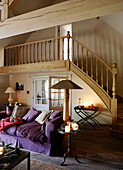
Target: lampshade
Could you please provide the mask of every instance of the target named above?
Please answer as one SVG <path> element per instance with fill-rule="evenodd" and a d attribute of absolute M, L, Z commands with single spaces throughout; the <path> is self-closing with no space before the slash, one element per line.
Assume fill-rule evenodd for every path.
<path fill-rule="evenodd" d="M 56 89 L 83 89 L 72 81 L 70 80 L 63 80 L 59 82 L 52 86 L 51 88 Z"/>
<path fill-rule="evenodd" d="M 59 82 L 52 86 L 51 88 L 56 89 L 64 89 L 64 106 L 63 119 L 65 125 L 66 123 L 69 118 L 69 89 L 84 89 L 82 88 L 73 82 L 74 81 L 68 80 L 63 80 Z"/>
<path fill-rule="evenodd" d="M 5 92 L 6 93 L 15 93 L 15 91 L 12 87 L 8 87 Z"/>

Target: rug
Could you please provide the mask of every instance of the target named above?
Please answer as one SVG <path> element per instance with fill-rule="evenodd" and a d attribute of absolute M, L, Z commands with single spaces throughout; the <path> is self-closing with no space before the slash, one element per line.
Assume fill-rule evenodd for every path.
<path fill-rule="evenodd" d="M 34 160 L 31 160 L 30 163 L 30 169 L 33 170 L 68 170 L 64 168 L 63 168 L 59 166 L 60 167 L 53 165 L 49 164 Z M 11 170 L 26 170 L 27 168 L 27 160 L 25 160 L 23 161 L 14 168 Z"/>

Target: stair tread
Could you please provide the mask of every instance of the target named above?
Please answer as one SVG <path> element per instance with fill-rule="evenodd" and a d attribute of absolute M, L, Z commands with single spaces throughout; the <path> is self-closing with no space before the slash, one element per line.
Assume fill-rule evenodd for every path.
<path fill-rule="evenodd" d="M 123 131 L 112 129 L 110 129 L 111 131 L 123 134 Z"/>
<path fill-rule="evenodd" d="M 118 126 L 123 126 L 123 123 L 117 123 Z"/>
<path fill-rule="evenodd" d="M 123 119 L 123 116 L 118 116 L 119 119 Z"/>

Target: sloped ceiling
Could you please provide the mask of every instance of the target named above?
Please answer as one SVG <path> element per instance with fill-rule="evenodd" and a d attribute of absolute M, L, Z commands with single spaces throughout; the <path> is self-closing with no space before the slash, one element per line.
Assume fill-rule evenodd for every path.
<path fill-rule="evenodd" d="M 121 13 L 117 13 L 105 16 L 101 17 L 101 19 L 107 23 L 109 25 L 116 30 L 121 34 L 123 35 L 123 12 L 119 12 Z"/>
<path fill-rule="evenodd" d="M 29 12 L 39 9 L 53 5 L 59 3 L 66 1 L 68 0 L 18 0 L 16 4 L 15 2 L 15 5 L 10 6 L 9 9 L 11 13 L 12 11 L 13 15 L 10 14 L 9 16 L 12 17 L 10 16 L 15 16 Z"/>

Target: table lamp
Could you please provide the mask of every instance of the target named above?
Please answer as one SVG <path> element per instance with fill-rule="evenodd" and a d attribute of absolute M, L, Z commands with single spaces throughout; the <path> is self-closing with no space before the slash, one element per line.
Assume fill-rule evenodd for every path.
<path fill-rule="evenodd" d="M 9 95 L 9 96 L 8 100 L 10 106 L 11 105 L 13 100 L 11 94 L 14 93 L 15 93 L 15 91 L 12 87 L 8 87 L 5 92 L 6 93 L 10 94 Z"/>
<path fill-rule="evenodd" d="M 63 80 L 59 82 L 52 86 L 51 88 L 56 89 L 64 89 L 64 103 L 63 116 L 63 120 L 65 124 L 69 118 L 69 89 L 83 89 L 72 81 L 70 80 Z"/>

